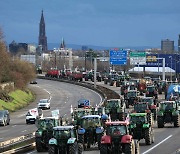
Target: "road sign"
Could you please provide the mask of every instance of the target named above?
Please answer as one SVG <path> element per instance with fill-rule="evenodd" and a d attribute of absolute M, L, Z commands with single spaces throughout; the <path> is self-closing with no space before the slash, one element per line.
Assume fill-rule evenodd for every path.
<path fill-rule="evenodd" d="M 110 64 L 113 65 L 126 65 L 127 63 L 127 51 L 121 50 L 111 50 L 110 53 Z"/>
<path fill-rule="evenodd" d="M 145 65 L 146 63 L 146 53 L 144 52 L 131 52 L 130 55 L 130 64 L 133 65 Z"/>

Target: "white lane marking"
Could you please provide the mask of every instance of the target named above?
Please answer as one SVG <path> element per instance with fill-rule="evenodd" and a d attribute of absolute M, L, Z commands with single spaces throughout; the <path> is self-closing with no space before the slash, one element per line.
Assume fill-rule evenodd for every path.
<path fill-rule="evenodd" d="M 33 151 L 26 154 L 31 154 L 36 152 L 38 151 Z"/>
<path fill-rule="evenodd" d="M 21 132 L 26 132 L 28 130 L 25 130 Z"/>
<path fill-rule="evenodd" d="M 48 90 L 44 89 L 42 90 L 46 91 L 50 96 L 51 94 Z"/>
<path fill-rule="evenodd" d="M 12 128 L 17 126 L 18 125 L 13 125 Z"/>
<path fill-rule="evenodd" d="M 141 154 L 145 154 L 149 152 L 161 144 L 173 136 L 171 135 L 167 137 L 163 140 L 154 146 L 143 153 Z"/>

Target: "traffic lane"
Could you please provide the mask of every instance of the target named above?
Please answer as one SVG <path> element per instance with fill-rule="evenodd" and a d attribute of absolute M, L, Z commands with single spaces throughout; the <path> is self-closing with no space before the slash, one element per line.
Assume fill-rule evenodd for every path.
<path fill-rule="evenodd" d="M 25 115 L 27 114 L 28 110 L 33 108 L 37 106 L 37 102 L 42 98 L 49 98 L 49 94 L 44 90 L 38 87 L 33 85 L 29 85 L 28 88 L 30 88 L 35 94 L 36 92 L 36 98 L 34 102 L 30 104 L 26 107 L 22 109 L 12 113 L 10 113 L 10 119 L 11 117 L 10 125 L 5 126 L 1 126 L 0 129 L 0 142 L 4 141 L 20 136 L 27 134 L 29 131 L 30 129 L 32 133 L 37 128 L 33 125 L 26 125 L 25 120 Z"/>
<path fill-rule="evenodd" d="M 37 107 L 37 103 L 40 99 L 44 98 L 48 98 L 51 97 L 51 109 L 49 110 L 43 110 L 44 117 L 45 116 L 50 116 L 51 114 L 51 110 L 58 109 L 60 109 L 60 114 L 63 115 L 66 113 L 70 114 L 70 108 L 71 104 L 74 104 L 74 106 L 77 106 L 77 100 L 78 100 L 83 97 L 90 99 L 91 99 L 92 102 L 100 102 L 100 96 L 95 93 L 87 89 L 80 90 L 83 88 L 79 86 L 75 86 L 71 84 L 66 85 L 66 83 L 63 83 L 46 80 L 37 80 L 38 84 L 37 85 L 33 85 L 34 90 L 37 95 L 36 101 L 25 108 L 16 112 L 11 115 L 11 124 L 8 126 L 4 127 L 0 127 L 0 142 L 7 140 L 23 135 L 33 132 L 37 129 L 35 125 L 26 125 L 25 120 L 25 116 L 28 110 Z M 46 94 L 43 95 L 41 94 L 42 92 Z"/>

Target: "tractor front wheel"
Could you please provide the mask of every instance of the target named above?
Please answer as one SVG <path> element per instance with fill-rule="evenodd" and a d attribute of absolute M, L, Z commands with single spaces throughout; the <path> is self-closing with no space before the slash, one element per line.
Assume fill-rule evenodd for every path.
<path fill-rule="evenodd" d="M 36 150 L 39 152 L 43 152 L 44 150 L 43 146 L 41 142 L 41 137 L 40 139 L 39 137 L 35 139 L 36 143 Z"/>
<path fill-rule="evenodd" d="M 109 153 L 108 149 L 108 145 L 106 144 L 101 144 L 100 149 L 100 154 L 108 154 Z"/>
<path fill-rule="evenodd" d="M 49 145 L 48 153 L 51 154 L 57 154 L 58 152 L 58 148 L 54 145 Z"/>
<path fill-rule="evenodd" d="M 151 145 L 152 143 L 152 134 L 151 136 L 152 133 L 150 128 L 149 128 L 145 130 L 145 139 L 146 145 Z"/>
<path fill-rule="evenodd" d="M 82 143 L 78 143 L 78 154 L 82 154 L 83 150 L 83 144 Z"/>
<path fill-rule="evenodd" d="M 164 126 L 164 122 L 163 117 L 157 117 L 157 122 L 158 128 L 163 128 Z"/>
<path fill-rule="evenodd" d="M 133 149 L 134 144 L 133 146 L 134 142 L 130 142 L 132 143 L 125 144 L 125 149 L 124 153 L 127 154 L 132 154 L 134 152 Z"/>
<path fill-rule="evenodd" d="M 140 153 L 139 148 L 139 141 L 137 140 L 133 141 L 135 142 L 135 154 L 139 154 Z"/>
<path fill-rule="evenodd" d="M 77 144 L 77 142 L 74 143 L 69 145 L 69 154 L 74 154 L 78 153 Z"/>
<path fill-rule="evenodd" d="M 180 123 L 180 119 L 179 114 L 178 116 L 174 116 L 174 127 L 179 127 Z"/>

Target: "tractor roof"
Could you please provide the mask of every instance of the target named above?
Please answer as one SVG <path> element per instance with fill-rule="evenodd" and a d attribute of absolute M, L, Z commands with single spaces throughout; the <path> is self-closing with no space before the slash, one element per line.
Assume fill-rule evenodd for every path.
<path fill-rule="evenodd" d="M 74 112 L 75 111 L 77 112 L 80 111 L 91 111 L 91 109 L 83 108 L 75 108 Z"/>
<path fill-rule="evenodd" d="M 85 115 L 87 116 L 83 116 L 82 119 L 89 118 L 101 118 L 101 116 L 97 115 Z"/>
<path fill-rule="evenodd" d="M 105 122 L 106 125 L 129 125 L 129 122 L 123 121 L 112 121 L 108 122 Z"/>
<path fill-rule="evenodd" d="M 137 90 L 130 90 L 127 92 L 137 92 Z"/>
<path fill-rule="evenodd" d="M 152 97 L 143 97 L 140 99 L 155 99 Z"/>
<path fill-rule="evenodd" d="M 120 101 L 120 99 L 111 99 L 107 100 L 108 102 L 113 101 Z"/>
<path fill-rule="evenodd" d="M 130 116 L 132 117 L 135 116 L 133 117 L 138 116 L 146 116 L 148 114 L 146 113 L 131 113 Z"/>
<path fill-rule="evenodd" d="M 161 101 L 163 102 L 159 102 L 163 104 L 164 103 L 175 103 L 175 101 Z"/>
<path fill-rule="evenodd" d="M 64 130 L 70 130 L 74 128 L 74 126 L 56 126 L 58 127 L 53 127 L 53 130 L 59 131 Z"/>

